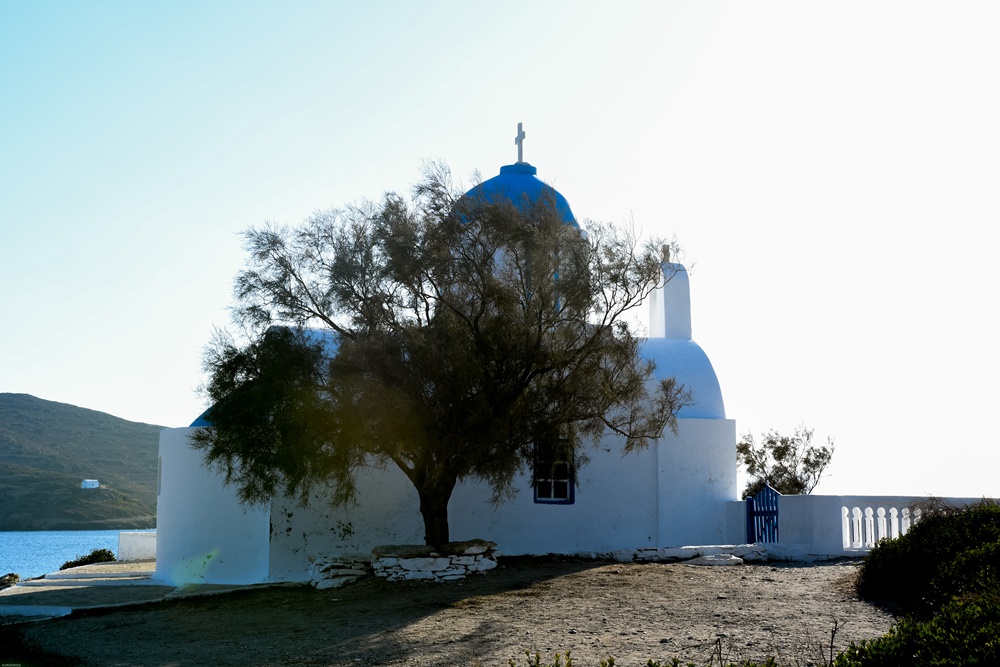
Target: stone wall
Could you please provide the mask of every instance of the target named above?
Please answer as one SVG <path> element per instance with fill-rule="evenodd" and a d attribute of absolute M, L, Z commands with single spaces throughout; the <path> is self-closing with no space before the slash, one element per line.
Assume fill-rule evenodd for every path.
<path fill-rule="evenodd" d="M 338 587 L 372 573 L 371 557 L 361 554 L 347 554 L 335 556 L 315 558 L 310 565 L 309 575 L 311 584 L 318 589 L 326 589 Z"/>
<path fill-rule="evenodd" d="M 472 540 L 463 542 L 450 543 L 438 548 L 419 545 L 389 546 L 380 546 L 373 549 L 373 569 L 376 576 L 385 578 L 389 581 L 416 580 L 450 581 L 463 579 L 470 574 L 486 572 L 497 567 L 495 543 L 483 540 Z"/>
<path fill-rule="evenodd" d="M 310 580 L 313 586 L 322 589 L 338 587 L 372 573 L 389 581 L 409 581 L 422 580 L 443 582 L 463 579 L 470 574 L 486 572 L 497 567 L 495 543 L 483 540 L 473 540 L 464 542 L 450 543 L 437 548 L 420 545 L 389 545 L 374 547 L 371 557 L 360 554 L 315 558 L 310 567 Z"/>

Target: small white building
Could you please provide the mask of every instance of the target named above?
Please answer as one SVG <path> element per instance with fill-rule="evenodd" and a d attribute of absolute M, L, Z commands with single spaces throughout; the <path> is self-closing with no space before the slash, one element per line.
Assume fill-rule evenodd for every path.
<path fill-rule="evenodd" d="M 98 480 L 94 479 L 84 479 L 81 483 L 81 489 L 98 489 L 100 485 Z"/>
<path fill-rule="evenodd" d="M 677 435 L 669 432 L 649 447 L 625 456 L 621 437 L 607 436 L 589 453 L 590 462 L 576 470 L 556 466 L 549 476 L 526 474 L 515 484 L 519 491 L 514 499 L 494 508 L 489 488 L 481 483 L 462 483 L 455 489 L 448 508 L 452 540 L 484 539 L 495 541 L 503 554 L 610 554 L 697 544 L 731 544 L 743 541 L 744 516 L 737 501 L 735 421 L 726 418 L 721 389 L 710 360 L 692 337 L 690 290 L 685 267 L 667 262 L 662 269 L 669 280 L 650 297 L 650 337 L 643 342 L 641 354 L 657 363 L 656 378 L 674 377 L 692 392 L 694 403 L 679 411 Z M 160 480 L 157 505 L 156 578 L 173 582 L 247 583 L 308 580 L 310 560 L 321 556 L 366 553 L 379 544 L 421 544 L 424 532 L 416 492 L 399 469 L 367 469 L 359 474 L 356 504 L 335 508 L 319 493 L 305 506 L 279 495 L 265 508 L 246 508 L 237 503 L 235 490 L 222 485 L 222 476 L 204 467 L 202 454 L 189 446 L 190 433 L 206 423 L 199 418 L 190 427 L 165 429 L 160 438 Z M 535 177 L 535 167 L 520 161 L 478 187 L 516 199 L 523 195 L 535 200 L 544 190 L 553 193 L 567 223 L 577 224 L 565 199 Z"/>

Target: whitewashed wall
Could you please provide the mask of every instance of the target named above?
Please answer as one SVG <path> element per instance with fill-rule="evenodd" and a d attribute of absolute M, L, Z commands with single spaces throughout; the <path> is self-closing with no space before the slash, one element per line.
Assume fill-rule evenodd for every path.
<path fill-rule="evenodd" d="M 605 554 L 618 551 L 738 541 L 727 508 L 735 496 L 735 424 L 730 420 L 680 419 L 678 437 L 669 434 L 651 447 L 623 456 L 620 438 L 606 438 L 599 447 L 588 450 L 590 462 L 578 470 L 574 504 L 534 504 L 529 470 L 519 477 L 515 499 L 494 508 L 488 487 L 479 483 L 459 484 L 449 505 L 452 540 L 480 538 L 496 541 L 502 554 Z M 251 583 L 265 581 L 305 581 L 313 558 L 337 554 L 366 554 L 379 544 L 421 544 L 424 530 L 415 489 L 394 466 L 361 472 L 356 503 L 335 508 L 321 495 L 314 495 L 306 508 L 295 499 L 274 498 L 270 510 L 246 510 L 237 503 L 233 490 L 222 486 L 222 477 L 204 468 L 201 455 L 187 444 L 192 428 L 167 429 L 160 435 L 161 472 L 158 514 L 156 578 L 174 583 Z"/>
<path fill-rule="evenodd" d="M 480 484 L 465 483 L 456 489 L 450 505 L 452 535 L 459 540 L 481 538 L 496 542 L 500 553 L 508 555 L 535 554 L 586 554 L 603 553 L 625 548 L 641 548 L 655 545 L 657 538 L 657 450 L 655 446 L 623 456 L 620 438 L 606 438 L 599 446 L 585 450 L 591 460 L 576 472 L 575 502 L 570 505 L 535 503 L 530 470 L 526 470 L 515 483 L 518 493 L 512 500 L 496 507 L 491 506 L 489 490 Z"/>
<path fill-rule="evenodd" d="M 571 505 L 534 504 L 529 474 L 521 478 L 518 498 L 495 509 L 489 505 L 486 491 L 471 484 L 458 488 L 452 503 L 452 528 L 460 540 L 477 537 L 494 540 L 504 554 L 600 554 L 626 550 L 688 545 L 724 543 L 731 533 L 725 507 L 735 496 L 735 424 L 730 420 L 680 419 L 678 436 L 668 434 L 659 442 L 645 449 L 623 456 L 620 438 L 606 438 L 592 454 L 590 463 L 578 471 L 575 503 Z"/>
<path fill-rule="evenodd" d="M 657 479 L 656 446 L 622 458 L 619 443 L 608 444 L 588 451 L 592 461 L 578 472 L 575 504 L 534 504 L 530 473 L 525 472 L 514 483 L 518 492 L 512 500 L 495 507 L 490 502 L 491 491 L 484 484 L 473 482 L 458 484 L 449 504 L 450 531 L 453 542 L 479 538 L 495 541 L 502 555 L 561 553 L 566 554 L 608 553 L 617 549 L 655 546 L 657 541 Z M 333 508 L 319 495 L 305 509 L 292 499 L 276 499 L 272 506 L 271 580 L 307 580 L 309 558 L 333 554 L 367 553 L 380 544 L 422 544 L 424 531 L 415 490 L 398 468 L 390 467 L 383 471 L 369 470 L 360 478 L 357 502 L 349 506 Z"/>
<path fill-rule="evenodd" d="M 659 547 L 734 543 L 740 535 L 740 525 L 732 525 L 726 510 L 727 504 L 737 497 L 735 420 L 723 419 L 679 419 L 679 432 L 676 438 L 668 434 L 659 445 Z"/>
<path fill-rule="evenodd" d="M 528 470 L 514 483 L 518 493 L 509 501 L 495 507 L 490 502 L 490 490 L 481 483 L 470 482 L 458 485 L 448 506 L 452 541 L 480 538 L 495 541 L 501 554 L 607 554 L 620 551 L 698 544 L 725 544 L 739 540 L 742 524 L 731 520 L 728 508 L 736 493 L 735 462 L 735 424 L 732 420 L 681 419 L 678 437 L 670 435 L 646 449 L 623 456 L 620 438 L 606 438 L 599 447 L 588 450 L 590 462 L 578 470 L 574 504 L 535 504 Z M 360 477 L 357 502 L 345 507 L 333 507 L 321 496 L 314 496 L 306 508 L 293 499 L 274 499 L 271 515 L 270 581 L 308 580 L 310 559 L 336 554 L 368 554 L 374 545 L 423 543 L 423 526 L 415 490 L 401 472 L 391 466 L 385 470 L 368 470 Z"/>
<path fill-rule="evenodd" d="M 233 489 L 222 485 L 223 477 L 204 466 L 201 453 L 190 447 L 189 436 L 196 429 L 188 428 L 163 429 L 160 436 L 156 545 L 157 564 L 154 578 L 176 585 L 191 583 L 221 583 L 244 584 L 262 582 L 268 577 L 269 509 L 246 509 L 238 503 Z"/>
<path fill-rule="evenodd" d="M 156 531 L 133 531 L 131 532 L 120 532 L 117 556 L 118 561 L 133 561 L 154 560 L 156 556 Z"/>
<path fill-rule="evenodd" d="M 322 556 L 359 554 L 368 555 L 374 546 L 389 544 L 423 544 L 423 527 L 417 495 L 410 482 L 398 468 L 391 466 L 383 470 L 372 468 L 361 471 L 357 477 L 358 492 L 354 502 L 345 506 L 334 507 L 322 493 L 314 493 L 304 508 L 296 498 L 277 497 L 273 501 L 270 521 L 269 576 L 270 581 L 304 581 L 309 579 L 309 564 L 312 559 Z"/>

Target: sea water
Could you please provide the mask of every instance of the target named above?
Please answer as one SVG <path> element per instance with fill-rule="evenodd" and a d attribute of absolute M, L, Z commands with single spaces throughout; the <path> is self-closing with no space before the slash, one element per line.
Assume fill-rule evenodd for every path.
<path fill-rule="evenodd" d="M 20 575 L 21 579 L 31 578 L 58 571 L 65 562 L 87 555 L 96 549 L 108 549 L 117 555 L 119 533 L 132 531 L 108 530 L 98 530 L 84 531 L 74 530 L 72 531 L 46 531 L 0 532 L 0 576 L 11 572 Z"/>

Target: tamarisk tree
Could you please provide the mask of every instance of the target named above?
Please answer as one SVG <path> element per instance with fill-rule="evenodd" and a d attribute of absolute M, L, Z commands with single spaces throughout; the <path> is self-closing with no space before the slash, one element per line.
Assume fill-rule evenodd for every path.
<path fill-rule="evenodd" d="M 297 228 L 266 226 L 244 232 L 248 261 L 235 280 L 233 316 L 241 337 L 218 331 L 205 355 L 209 424 L 192 438 L 247 504 L 268 502 L 277 492 L 305 499 L 319 485 L 339 504 L 355 496 L 355 473 L 362 467 L 396 465 L 415 486 L 429 546 L 449 541 L 448 502 L 459 480 L 485 481 L 496 503 L 511 497 L 517 475 L 530 467 L 537 451 L 561 454 L 578 465 L 586 461 L 585 446 L 609 432 L 622 435 L 626 452 L 644 446 L 676 426 L 676 413 L 691 397 L 673 380 L 651 383 L 652 364 L 639 358 L 638 341 L 625 319 L 661 280 L 660 240 L 640 244 L 629 229 L 590 222 L 588 235 L 561 220 L 553 201 L 496 199 L 455 192 L 445 166 L 427 164 L 411 199 L 389 193 L 378 201 L 317 213 Z"/>
<path fill-rule="evenodd" d="M 809 494 L 814 490 L 831 460 L 834 450 L 834 440 L 828 437 L 826 445 L 812 445 L 814 430 L 801 426 L 794 429 L 793 435 L 783 435 L 773 429 L 762 435 L 760 445 L 756 443 L 751 433 L 743 434 L 737 446 L 737 459 L 745 468 L 750 477 L 743 494 L 744 499 L 753 497 L 767 485 L 784 495 Z"/>

